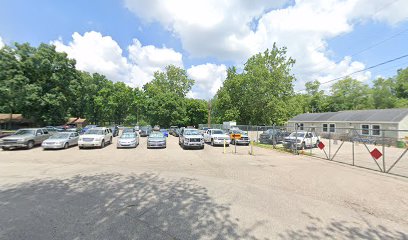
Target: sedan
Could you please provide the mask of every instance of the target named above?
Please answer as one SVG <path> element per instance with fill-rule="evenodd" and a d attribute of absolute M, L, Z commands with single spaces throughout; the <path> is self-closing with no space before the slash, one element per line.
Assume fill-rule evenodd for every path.
<path fill-rule="evenodd" d="M 139 135 L 135 132 L 125 132 L 127 133 L 123 133 L 118 139 L 117 144 L 117 148 L 136 148 L 136 147 L 139 143 Z"/>
<path fill-rule="evenodd" d="M 46 140 L 42 142 L 41 146 L 45 149 L 67 149 L 68 147 L 73 146 L 78 144 L 79 134 L 76 132 L 60 132 L 56 133 Z"/>
<path fill-rule="evenodd" d="M 154 131 L 148 136 L 147 143 L 147 148 L 166 148 L 166 138 L 162 132 L 158 131 Z"/>

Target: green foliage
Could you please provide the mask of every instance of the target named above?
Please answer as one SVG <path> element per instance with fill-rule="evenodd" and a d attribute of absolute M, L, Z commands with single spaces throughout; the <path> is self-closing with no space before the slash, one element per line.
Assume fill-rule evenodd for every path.
<path fill-rule="evenodd" d="M 172 65 L 166 67 L 164 71 L 155 71 L 152 81 L 144 85 L 142 89 L 130 87 L 121 82 L 114 83 L 101 74 L 78 71 L 75 66 L 75 60 L 69 59 L 65 53 L 57 52 L 54 46 L 46 44 L 33 47 L 26 43 L 22 44 L 16 43 L 12 46 L 6 46 L 0 49 L 0 113 L 21 113 L 38 125 L 64 124 L 68 117 L 76 117 L 87 118 L 90 123 L 103 124 L 119 124 L 160 125 L 167 128 L 171 125 L 187 126 L 207 122 L 208 109 L 211 109 L 211 118 L 213 123 L 234 120 L 241 124 L 283 124 L 290 118 L 303 112 L 319 112 L 358 109 L 408 107 L 408 68 L 398 70 L 396 76 L 388 79 L 380 78 L 373 81 L 372 87 L 352 78 L 343 79 L 332 85 L 327 95 L 322 89 L 318 81 L 305 83 L 306 92 L 301 94 L 293 92 L 294 77 L 290 72 L 296 60 L 286 56 L 286 48 L 279 48 L 275 45 L 270 49 L 249 58 L 244 66 L 243 71 L 239 73 L 235 67 L 230 67 L 227 72 L 227 77 L 222 86 L 211 101 L 186 98 L 194 83 L 188 76 L 185 70 Z"/>
<path fill-rule="evenodd" d="M 349 110 L 368 109 L 373 108 L 372 98 L 370 96 L 370 89 L 368 85 L 364 84 L 359 81 L 355 79 L 350 78 L 346 78 L 337 82 L 332 86 L 331 90 L 331 94 L 332 103 L 331 110 L 334 111 Z"/>
<path fill-rule="evenodd" d="M 294 77 L 291 73 L 291 69 L 295 61 L 291 58 L 286 57 L 286 48 L 279 48 L 274 45 L 272 49 L 256 55 L 252 57 L 245 63 L 243 73 L 237 73 L 236 68 L 229 68 L 227 77 L 213 102 L 214 112 L 218 113 L 217 120 L 230 120 L 234 119 L 241 124 L 282 124 L 293 115 L 288 106 L 294 94 L 293 89 L 293 85 Z"/>

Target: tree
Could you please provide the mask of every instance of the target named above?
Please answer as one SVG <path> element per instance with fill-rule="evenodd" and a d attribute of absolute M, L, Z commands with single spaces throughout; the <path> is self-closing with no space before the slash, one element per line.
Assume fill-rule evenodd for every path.
<path fill-rule="evenodd" d="M 172 93 L 180 97 L 185 97 L 186 95 L 191 89 L 194 84 L 194 80 L 188 78 L 187 73 L 184 69 L 179 68 L 173 65 L 170 65 L 165 68 L 165 72 L 157 71 L 154 74 L 154 79 L 149 83 L 145 84 L 144 90 L 148 92 L 157 94 L 161 92 L 167 92 Z"/>
<path fill-rule="evenodd" d="M 396 81 L 396 93 L 397 97 L 401 98 L 408 99 L 408 67 L 404 69 L 399 69 L 397 72 L 397 76 L 395 77 Z"/>
<path fill-rule="evenodd" d="M 16 57 L 15 50 L 7 46 L 0 49 L 0 111 L 10 113 L 10 122 L 11 124 L 12 114 L 20 112 L 23 106 L 27 91 L 27 87 L 28 79 L 24 75 L 23 69 L 21 64 Z"/>
<path fill-rule="evenodd" d="M 386 79 L 382 78 L 379 78 L 373 81 L 373 83 L 372 94 L 374 106 L 377 109 L 393 108 L 396 107 L 398 100 L 395 89 L 396 85 L 394 80 L 391 78 Z"/>
<path fill-rule="evenodd" d="M 312 82 L 308 82 L 305 84 L 306 90 L 306 94 L 305 98 L 306 103 L 305 105 L 306 107 L 305 112 L 323 112 L 327 110 L 328 108 L 328 100 L 323 90 L 320 90 L 320 82 L 316 80 Z"/>
<path fill-rule="evenodd" d="M 187 121 L 186 125 L 193 126 L 198 126 L 198 124 L 207 122 L 208 112 L 208 102 L 204 100 L 198 99 L 187 98 L 185 101 L 186 101 L 186 112 L 188 120 Z"/>
<path fill-rule="evenodd" d="M 234 67 L 228 70 L 227 78 L 214 100 L 215 111 L 221 114 L 220 118 L 231 120 L 233 116 L 240 124 L 284 124 L 293 114 L 288 106 L 294 94 L 293 89 L 293 82 L 295 79 L 291 73 L 291 69 L 296 60 L 286 56 L 286 48 L 279 48 L 274 44 L 272 49 L 252 56 L 245 64 L 243 73 L 239 74 Z"/>
<path fill-rule="evenodd" d="M 373 108 L 373 105 L 369 86 L 355 79 L 349 78 L 341 80 L 332 85 L 331 92 L 332 93 L 331 98 L 332 102 L 330 107 L 332 111 L 351 110 L 368 109 Z"/>

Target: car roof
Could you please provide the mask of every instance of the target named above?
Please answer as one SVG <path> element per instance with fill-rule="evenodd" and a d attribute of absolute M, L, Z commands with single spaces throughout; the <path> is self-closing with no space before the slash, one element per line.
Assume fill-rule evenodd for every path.
<path fill-rule="evenodd" d="M 96 127 L 92 129 L 96 130 L 104 130 L 109 128 L 106 127 Z"/>

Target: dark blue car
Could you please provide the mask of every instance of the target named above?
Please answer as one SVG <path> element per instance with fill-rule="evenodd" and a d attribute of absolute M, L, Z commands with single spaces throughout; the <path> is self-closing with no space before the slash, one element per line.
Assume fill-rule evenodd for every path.
<path fill-rule="evenodd" d="M 167 129 L 160 129 L 160 133 L 161 131 L 165 137 L 168 137 L 169 134 Z"/>

